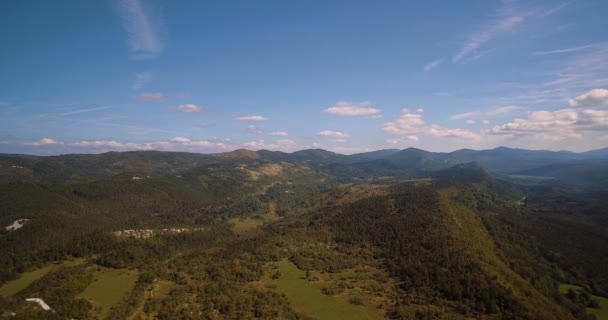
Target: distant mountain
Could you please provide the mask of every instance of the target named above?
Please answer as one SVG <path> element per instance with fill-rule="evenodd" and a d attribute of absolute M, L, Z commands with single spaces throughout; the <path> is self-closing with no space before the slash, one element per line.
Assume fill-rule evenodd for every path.
<path fill-rule="evenodd" d="M 433 172 L 430 176 L 436 179 L 447 180 L 447 181 L 463 183 L 477 183 L 492 179 L 492 177 L 490 173 L 478 163 L 474 162 L 469 163 L 461 164 L 445 169 L 443 169 Z"/>
<path fill-rule="evenodd" d="M 476 162 L 493 173 L 505 175 L 527 175 L 539 176 L 541 171 L 533 171 L 547 166 L 574 164 L 582 165 L 584 160 L 608 161 L 608 148 L 581 153 L 562 151 L 527 150 L 500 147 L 494 149 L 477 151 L 468 149 L 463 149 L 447 153 L 427 151 L 415 148 L 408 148 L 403 150 L 389 149 L 350 155 L 344 155 L 321 149 L 308 149 L 289 153 L 265 150 L 255 151 L 242 149 L 218 154 L 202 154 L 178 152 L 145 151 L 123 152 L 111 152 L 100 154 L 75 154 L 46 157 L 23 155 L 0 155 L 0 181 L 26 181 L 48 183 L 58 183 L 91 181 L 109 177 L 126 172 L 141 172 L 156 175 L 175 175 L 188 170 L 213 164 L 226 164 L 239 165 L 243 164 L 280 162 L 303 165 L 343 182 L 351 180 L 370 179 L 382 177 L 401 177 L 414 176 L 470 162 Z"/>
<path fill-rule="evenodd" d="M 556 178 L 559 182 L 576 188 L 596 190 L 608 190 L 608 160 L 582 160 L 577 162 L 551 164 L 536 168 L 520 171 L 515 174 L 525 176 Z"/>
<path fill-rule="evenodd" d="M 373 151 L 369 152 L 353 154 L 348 157 L 352 159 L 355 160 L 375 160 L 385 158 L 401 151 L 398 149 L 383 149 L 381 150 Z"/>
<path fill-rule="evenodd" d="M 581 153 L 587 158 L 608 158 L 608 147 L 605 148 L 599 149 L 598 149 L 585 152 Z"/>
<path fill-rule="evenodd" d="M 329 162 L 335 162 L 346 159 L 347 156 L 329 151 L 322 149 L 306 149 L 298 151 L 289 154 L 289 159 L 294 160 L 304 161 Z"/>

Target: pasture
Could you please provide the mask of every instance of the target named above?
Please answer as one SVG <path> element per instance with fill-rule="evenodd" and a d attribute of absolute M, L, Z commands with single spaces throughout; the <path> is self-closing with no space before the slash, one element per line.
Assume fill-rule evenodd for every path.
<path fill-rule="evenodd" d="M 297 268 L 294 264 L 286 260 L 284 260 L 276 263 L 281 274 L 280 278 L 273 280 L 268 280 L 268 283 L 275 285 L 278 291 L 285 294 L 296 311 L 297 311 L 318 320 L 331 319 L 351 319 L 356 320 L 379 319 L 383 319 L 380 313 L 367 307 L 359 305 L 354 305 L 334 297 L 330 296 L 324 294 L 305 278 L 305 272 Z"/>
<path fill-rule="evenodd" d="M 95 279 L 83 292 L 78 295 L 78 298 L 82 298 L 91 302 L 101 317 L 102 317 L 109 311 L 112 306 L 121 301 L 124 296 L 132 290 L 139 274 L 135 271 L 126 269 L 114 269 L 102 268 L 95 272 Z"/>

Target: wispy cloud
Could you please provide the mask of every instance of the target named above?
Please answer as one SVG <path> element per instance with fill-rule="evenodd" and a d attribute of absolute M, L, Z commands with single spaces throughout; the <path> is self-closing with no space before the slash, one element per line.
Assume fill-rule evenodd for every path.
<path fill-rule="evenodd" d="M 442 64 L 444 60 L 443 58 L 439 58 L 441 59 L 437 59 L 425 65 L 424 70 L 426 72 L 428 72 Z"/>
<path fill-rule="evenodd" d="M 560 69 L 553 71 L 550 75 L 553 79 L 542 84 L 543 88 L 559 90 L 569 89 L 568 91 L 561 94 L 566 95 L 572 95 L 577 91 L 608 86 L 608 61 L 605 56 L 608 56 L 608 43 L 593 45 L 593 46 L 587 50 L 582 51 L 578 54 L 569 59 L 565 60 L 564 64 Z"/>
<path fill-rule="evenodd" d="M 367 101 L 360 102 L 358 103 L 346 101 L 338 101 L 335 105 L 331 107 L 324 110 L 323 112 L 340 116 L 368 116 L 375 117 L 380 115 L 381 110 L 376 108 L 371 107 L 369 102 Z"/>
<path fill-rule="evenodd" d="M 453 62 L 458 62 L 471 55 L 476 53 L 481 46 L 508 32 L 513 30 L 522 23 L 526 19 L 522 16 L 518 15 L 501 15 L 478 31 L 470 35 L 465 42 L 462 47 L 453 58 Z"/>
<path fill-rule="evenodd" d="M 92 112 L 102 110 L 108 109 L 115 108 L 119 107 L 121 105 L 114 105 L 110 106 L 105 106 L 89 108 L 78 109 L 62 113 L 60 114 L 64 116 L 69 115 L 79 114 Z"/>
<path fill-rule="evenodd" d="M 319 132 L 318 135 L 324 137 L 335 138 L 342 139 L 350 137 L 350 134 L 349 134 L 345 132 L 335 131 L 329 130 L 326 130 Z"/>
<path fill-rule="evenodd" d="M 197 104 L 183 104 L 175 106 L 169 108 L 180 112 L 189 113 L 196 113 L 204 111 L 204 107 L 196 105 Z"/>
<path fill-rule="evenodd" d="M 486 112 L 487 115 L 491 117 L 505 115 L 520 112 L 526 109 L 525 107 L 513 105 L 506 105 L 508 106 L 503 106 L 495 108 Z"/>
<path fill-rule="evenodd" d="M 250 121 L 257 122 L 269 120 L 266 117 L 258 115 L 251 115 L 249 116 L 241 116 L 236 118 L 236 120 L 241 121 Z"/>
<path fill-rule="evenodd" d="M 56 140 L 49 138 L 43 138 L 39 140 L 32 142 L 26 142 L 25 145 L 34 146 L 40 146 L 51 145 L 62 144 Z"/>
<path fill-rule="evenodd" d="M 254 125 L 251 125 L 246 128 L 246 130 L 247 132 L 253 134 L 263 134 L 263 130 L 260 128 Z"/>
<path fill-rule="evenodd" d="M 475 118 L 481 116 L 481 113 L 478 111 L 472 111 L 474 112 L 469 112 L 461 113 L 450 116 L 449 120 L 459 120 Z"/>
<path fill-rule="evenodd" d="M 474 59 L 484 54 L 482 47 L 495 40 L 509 35 L 513 33 L 522 25 L 526 22 L 541 19 L 550 16 L 567 5 L 567 3 L 563 2 L 551 7 L 524 8 L 517 0 L 503 0 L 491 20 L 487 22 L 477 31 L 472 33 L 467 37 L 459 51 L 453 56 L 452 60 L 456 63 L 470 58 Z"/>
<path fill-rule="evenodd" d="M 278 131 L 269 133 L 271 136 L 276 136 L 285 137 L 289 135 L 288 132 L 281 131 Z"/>
<path fill-rule="evenodd" d="M 115 140 L 89 140 L 71 141 L 63 142 L 55 141 L 55 144 L 61 145 L 65 148 L 69 148 L 77 152 L 94 152 L 140 150 L 184 151 L 191 152 L 223 152 L 243 148 L 257 150 L 261 149 L 291 151 L 295 150 L 298 146 L 296 142 L 288 139 L 280 139 L 273 142 L 268 142 L 264 140 L 249 141 L 240 143 L 228 138 L 218 138 L 203 140 L 196 140 L 181 136 L 177 136 L 168 140 L 144 142 L 126 142 Z M 39 142 L 34 142 L 37 144 L 29 144 L 32 146 L 40 146 Z"/>
<path fill-rule="evenodd" d="M 483 112 L 479 111 L 474 111 L 461 113 L 452 115 L 448 119 L 453 121 L 456 120 L 465 120 L 467 124 L 475 124 L 479 121 L 484 124 L 489 123 L 487 119 L 489 118 L 500 117 L 520 113 L 527 109 L 521 106 L 511 105 L 506 105 L 508 106 L 503 106 L 492 108 Z"/>
<path fill-rule="evenodd" d="M 136 96 L 137 100 L 150 102 L 157 101 L 161 101 L 164 99 L 164 95 L 161 93 L 142 93 Z"/>
<path fill-rule="evenodd" d="M 153 76 L 152 73 L 148 72 L 141 72 L 135 74 L 135 80 L 132 86 L 132 90 L 136 91 L 141 89 L 152 80 Z"/>
<path fill-rule="evenodd" d="M 180 143 L 187 143 L 191 142 L 191 139 L 183 137 L 176 137 L 170 140 L 171 142 Z"/>
<path fill-rule="evenodd" d="M 501 89 L 502 92 L 513 91 L 509 94 L 496 97 L 480 99 L 481 103 L 488 105 L 515 105 L 536 106 L 540 108 L 550 105 L 560 105 L 577 95 L 595 88 L 608 88 L 608 60 L 604 57 L 608 57 L 608 43 L 602 43 L 560 59 L 557 63 L 544 70 L 537 71 L 534 76 L 537 80 L 508 88 Z M 474 90 L 479 91 L 479 86 Z"/>
<path fill-rule="evenodd" d="M 594 47 L 594 45 L 583 45 L 585 46 L 581 46 L 566 48 L 559 49 L 544 51 L 537 51 L 533 53 L 536 55 L 550 55 L 567 53 L 578 52 L 584 50 L 589 49 Z"/>
<path fill-rule="evenodd" d="M 160 36 L 163 26 L 163 21 L 160 12 L 154 11 L 150 7 L 145 7 L 140 0 L 121 0 L 119 8 L 123 26 L 127 35 L 127 44 L 131 54 L 130 59 L 144 59 L 157 57 L 162 53 L 164 46 Z"/>

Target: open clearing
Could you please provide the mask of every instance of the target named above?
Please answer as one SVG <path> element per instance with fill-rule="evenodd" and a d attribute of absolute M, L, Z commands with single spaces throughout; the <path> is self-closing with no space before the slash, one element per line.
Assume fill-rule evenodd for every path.
<path fill-rule="evenodd" d="M 77 297 L 89 300 L 94 306 L 102 317 L 108 312 L 111 307 L 120 301 L 128 293 L 133 289 L 138 275 L 136 271 L 125 269 L 113 269 L 103 268 L 95 273 L 95 280 Z"/>
<path fill-rule="evenodd" d="M 260 216 L 256 217 L 236 218 L 230 219 L 229 222 L 233 225 L 232 228 L 234 232 L 240 235 L 244 235 L 249 233 L 253 230 L 257 229 L 265 224 L 264 223 L 275 221 L 280 219 L 280 216 L 276 212 L 276 203 L 270 202 L 268 206 L 268 211 L 264 214 Z"/>
<path fill-rule="evenodd" d="M 84 262 L 84 259 L 73 259 L 71 260 L 67 260 L 60 264 L 53 264 L 42 267 L 32 271 L 23 273 L 17 279 L 9 281 L 0 286 L 0 296 L 5 297 L 13 296 L 14 295 L 28 287 L 30 284 L 46 275 L 55 268 L 61 266 L 72 266 L 80 264 Z"/>
<path fill-rule="evenodd" d="M 592 299 L 595 300 L 599 303 L 600 308 L 586 308 L 587 313 L 595 315 L 597 320 L 608 320 L 608 298 L 603 297 L 594 295 L 592 295 Z M 583 291 L 584 289 L 579 286 L 567 284 L 560 284 L 559 289 L 560 293 L 565 294 L 570 290 L 577 291 Z"/>
<path fill-rule="evenodd" d="M 281 278 L 274 280 L 268 280 L 269 283 L 276 285 L 277 290 L 286 295 L 294 308 L 297 311 L 319 320 L 330 319 L 383 319 L 381 314 L 364 306 L 357 306 L 330 296 L 324 294 L 311 283 L 305 279 L 305 272 L 297 268 L 294 264 L 286 260 L 276 263 L 281 274 Z"/>
<path fill-rule="evenodd" d="M 24 273 L 17 279 L 9 281 L 0 287 L 0 296 L 5 297 L 12 296 L 28 287 L 32 283 L 37 280 L 43 277 L 47 274 L 53 269 L 54 265 L 49 265 L 42 268 L 37 269 L 33 271 Z"/>

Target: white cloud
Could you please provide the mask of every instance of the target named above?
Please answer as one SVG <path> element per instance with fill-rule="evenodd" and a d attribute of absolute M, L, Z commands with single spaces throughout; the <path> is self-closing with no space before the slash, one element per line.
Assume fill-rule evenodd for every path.
<path fill-rule="evenodd" d="M 191 142 L 191 139 L 183 137 L 176 137 L 170 140 L 171 142 L 180 143 L 187 143 Z"/>
<path fill-rule="evenodd" d="M 397 135 L 401 135 L 416 134 L 420 132 L 422 127 L 427 123 L 422 119 L 422 115 L 418 114 L 409 113 L 408 109 L 403 109 L 401 114 L 399 118 L 392 122 L 388 122 L 383 125 L 382 128 L 383 131 L 389 134 Z"/>
<path fill-rule="evenodd" d="M 467 121 L 466 119 L 466 123 L 472 125 L 476 123 L 476 120 L 472 119 L 468 119 Z"/>
<path fill-rule="evenodd" d="M 567 101 L 571 107 L 601 107 L 608 106 L 608 89 L 594 89 Z"/>
<path fill-rule="evenodd" d="M 275 132 L 271 132 L 270 135 L 272 136 L 276 136 L 285 137 L 289 135 L 288 132 L 281 131 L 277 131 Z"/>
<path fill-rule="evenodd" d="M 537 139 L 559 141 L 569 139 L 580 139 L 586 134 L 593 132 L 608 131 L 608 111 L 602 110 L 587 109 L 583 110 L 569 109 L 562 109 L 554 111 L 548 111 L 542 110 L 529 113 L 526 118 L 517 118 L 510 122 L 493 128 L 487 134 L 505 136 L 513 138 L 530 137 Z"/>
<path fill-rule="evenodd" d="M 236 149 L 236 146 L 229 144 L 230 140 L 203 140 L 195 141 L 182 137 L 178 137 L 165 141 L 143 142 L 138 143 L 130 142 L 121 142 L 113 140 L 85 140 L 65 144 L 68 146 L 88 150 L 95 152 L 99 152 L 115 150 L 121 151 L 136 150 L 151 150 L 178 151 L 197 152 L 206 151 L 215 152 L 224 151 L 232 149 Z"/>
<path fill-rule="evenodd" d="M 128 47 L 131 52 L 130 59 L 137 59 L 153 58 L 158 56 L 162 53 L 164 46 L 159 34 L 163 26 L 163 22 L 159 12 L 154 12 L 148 7 L 144 7 L 139 0 L 121 0 L 119 6 L 123 27 L 127 35 L 127 43 Z"/>
<path fill-rule="evenodd" d="M 323 112 L 340 116 L 380 116 L 381 110 L 375 108 L 369 107 L 370 103 L 366 101 L 358 103 L 351 102 L 345 101 L 338 101 L 335 105 L 331 107 L 324 110 Z"/>
<path fill-rule="evenodd" d="M 478 139 L 480 138 L 479 134 L 473 132 L 465 129 L 455 128 L 456 129 L 445 128 L 438 125 L 431 125 L 427 130 L 426 134 L 431 136 L 445 138 L 453 138 L 474 139 Z"/>
<path fill-rule="evenodd" d="M 283 140 L 278 140 L 274 142 L 269 143 L 264 140 L 251 141 L 247 142 L 241 144 L 240 147 L 253 150 L 259 150 L 264 149 L 269 150 L 292 151 L 298 146 L 294 141 L 287 139 L 281 139 Z"/>
<path fill-rule="evenodd" d="M 153 76 L 152 73 L 148 72 L 141 72 L 135 74 L 135 80 L 132 86 L 132 90 L 136 91 L 141 89 L 152 80 Z"/>
<path fill-rule="evenodd" d="M 485 125 L 489 125 L 490 123 L 490 121 L 486 119 L 484 119 L 483 121 L 482 119 L 482 124 Z"/>
<path fill-rule="evenodd" d="M 49 138 L 43 138 L 37 141 L 24 143 L 27 145 L 32 146 L 37 146 L 54 145 L 61 144 L 61 142 L 59 142 L 53 139 Z"/>
<path fill-rule="evenodd" d="M 175 137 L 165 141 L 137 142 L 124 142 L 113 140 L 85 140 L 69 142 L 59 142 L 49 138 L 44 138 L 38 141 L 24 144 L 30 146 L 53 145 L 60 145 L 69 148 L 75 152 L 90 152 L 94 153 L 110 151 L 153 150 L 170 151 L 197 152 L 221 152 L 243 148 L 257 150 L 262 149 L 288 151 L 292 151 L 296 150 L 298 146 L 295 141 L 287 139 L 281 139 L 271 142 L 263 140 L 259 140 L 240 143 L 233 141 L 229 138 L 221 139 L 193 140 L 183 137 Z"/>
<path fill-rule="evenodd" d="M 424 109 L 423 108 L 420 108 L 416 109 L 416 112 L 419 113 L 423 113 L 424 111 Z"/>
<path fill-rule="evenodd" d="M 251 125 L 247 127 L 247 131 L 250 133 L 255 134 L 262 134 L 263 132 L 260 128 L 254 125 Z"/>
<path fill-rule="evenodd" d="M 203 107 L 193 104 L 181 104 L 183 105 L 178 105 L 171 108 L 181 112 L 188 113 L 197 113 L 203 111 L 204 109 Z"/>
<path fill-rule="evenodd" d="M 428 72 L 433 69 L 437 67 L 443 63 L 444 59 L 442 58 L 438 59 L 437 59 L 425 65 L 424 70 L 426 72 Z"/>
<path fill-rule="evenodd" d="M 463 120 L 467 119 L 474 118 L 481 116 L 481 113 L 477 111 L 472 111 L 474 112 L 467 112 L 453 115 L 448 119 L 451 120 Z"/>
<path fill-rule="evenodd" d="M 94 141 L 86 140 L 75 142 L 68 144 L 71 146 L 85 148 L 102 148 L 121 149 L 126 148 L 129 146 L 135 147 L 135 144 L 127 144 L 123 143 L 113 140 L 92 140 Z"/>
<path fill-rule="evenodd" d="M 137 96 L 137 98 L 138 100 L 143 101 L 160 101 L 164 99 L 164 95 L 161 93 L 142 93 Z"/>
<path fill-rule="evenodd" d="M 508 106 L 504 106 L 496 108 L 485 113 L 489 116 L 497 116 L 510 114 L 518 112 L 519 112 L 526 109 L 525 108 L 520 106 L 512 105 L 506 105 Z"/>
<path fill-rule="evenodd" d="M 418 142 L 419 140 L 418 136 L 413 135 L 409 135 L 404 138 L 391 138 L 386 140 L 387 143 L 392 144 L 398 144 L 404 142 Z"/>
<path fill-rule="evenodd" d="M 265 117 L 258 115 L 252 115 L 248 116 L 241 116 L 236 118 L 236 120 L 241 121 L 252 121 L 257 122 L 262 121 L 266 121 L 269 119 Z"/>
<path fill-rule="evenodd" d="M 318 135 L 324 137 L 334 138 L 338 139 L 342 139 L 350 137 L 350 134 L 343 132 L 327 130 L 325 130 L 320 132 L 319 131 Z"/>
<path fill-rule="evenodd" d="M 404 136 L 408 138 L 413 137 L 419 138 L 418 137 L 423 135 L 435 137 L 446 138 L 480 139 L 480 135 L 469 130 L 456 128 L 456 129 L 445 128 L 435 124 L 427 124 L 423 119 L 421 114 L 410 113 L 407 109 L 403 109 L 399 117 L 394 121 L 385 123 L 381 129 L 386 133 L 395 136 Z M 399 141 L 397 140 L 393 140 L 389 139 L 389 141 Z"/>

